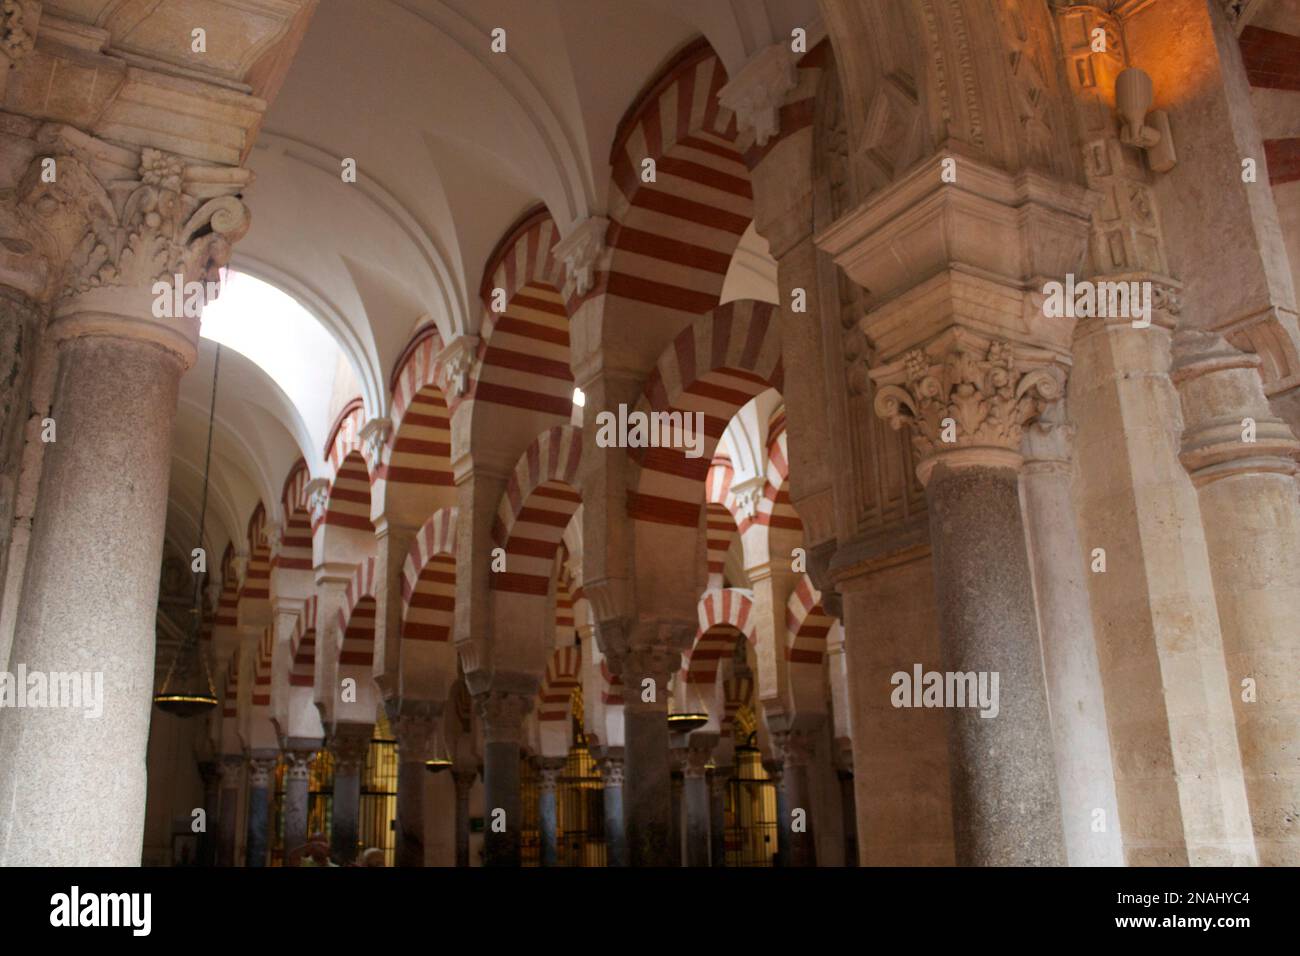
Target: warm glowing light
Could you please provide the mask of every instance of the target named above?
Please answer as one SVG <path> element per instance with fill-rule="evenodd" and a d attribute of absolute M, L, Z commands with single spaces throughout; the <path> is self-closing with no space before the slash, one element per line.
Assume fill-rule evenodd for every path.
<path fill-rule="evenodd" d="M 574 405 L 581 407 L 585 406 L 585 395 L 581 389 L 577 387 L 574 387 L 572 401 Z"/>

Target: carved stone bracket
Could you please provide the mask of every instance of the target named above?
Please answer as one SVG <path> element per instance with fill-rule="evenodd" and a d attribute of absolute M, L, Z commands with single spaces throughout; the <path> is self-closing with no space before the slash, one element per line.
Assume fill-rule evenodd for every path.
<path fill-rule="evenodd" d="M 735 112 L 740 128 L 753 128 L 756 143 L 760 147 L 766 146 L 770 139 L 780 131 L 780 109 L 788 92 L 797 85 L 797 74 L 794 56 L 787 44 L 777 43 L 763 50 L 743 66 L 734 79 L 721 88 L 718 95 L 719 103 Z"/>
<path fill-rule="evenodd" d="M 605 250 L 605 237 L 609 224 L 609 219 L 592 216 L 577 224 L 554 248 L 555 256 L 565 263 L 567 276 L 564 292 L 566 298 L 573 294 L 583 296 L 591 289 L 601 257 Z"/>
<path fill-rule="evenodd" d="M 381 463 L 384 450 L 392 431 L 392 423 L 391 418 L 373 418 L 363 426 L 360 433 L 360 438 L 365 449 L 366 456 L 371 463 L 377 465 Z"/>
<path fill-rule="evenodd" d="M 477 352 L 479 341 L 478 336 L 462 335 L 454 339 L 445 346 L 436 358 L 437 379 L 446 396 L 450 398 L 463 395 L 468 388 L 470 375 Z"/>

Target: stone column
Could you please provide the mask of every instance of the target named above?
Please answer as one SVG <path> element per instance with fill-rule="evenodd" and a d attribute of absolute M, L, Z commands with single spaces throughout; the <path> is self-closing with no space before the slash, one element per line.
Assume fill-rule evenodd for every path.
<path fill-rule="evenodd" d="M 624 764 L 621 748 L 609 748 L 599 764 L 603 779 L 603 805 L 606 846 L 606 865 L 610 867 L 624 867 L 628 865 L 626 841 L 624 827 Z"/>
<path fill-rule="evenodd" d="M 707 767 L 715 741 L 700 744 L 693 740 L 686 753 L 684 792 L 684 805 L 686 821 L 686 843 L 684 864 L 689 867 L 708 867 L 710 854 L 710 828 L 711 804 L 707 776 Z"/>
<path fill-rule="evenodd" d="M 266 867 L 269 847 L 270 783 L 277 760 L 273 757 L 252 757 L 249 761 L 249 800 L 247 813 L 246 846 L 246 867 Z"/>
<path fill-rule="evenodd" d="M 792 730 L 776 735 L 775 744 L 781 755 L 785 798 L 783 829 L 789 828 L 787 865 L 797 867 L 812 867 L 817 865 L 811 790 L 809 775 L 815 748 L 815 738 L 811 730 Z M 800 811 L 799 822 L 802 832 L 795 828 L 795 814 Z"/>
<path fill-rule="evenodd" d="M 453 774 L 456 799 L 455 822 L 455 866 L 467 869 L 470 865 L 469 800 L 472 787 L 477 774 L 477 770 L 467 769 L 454 769 Z"/>
<path fill-rule="evenodd" d="M 629 866 L 670 866 L 679 864 L 678 854 L 673 846 L 671 775 L 669 759 L 669 731 L 667 721 L 668 683 L 680 654 L 662 645 L 653 644 L 634 648 L 627 653 L 623 668 L 625 703 L 625 740 L 626 780 L 623 793 L 625 826 Z M 651 700 L 646 700 L 642 688 L 645 679 L 653 680 L 655 692 Z"/>
<path fill-rule="evenodd" d="M 57 436 L 44 450 L 41 487 L 33 521 L 9 661 L 32 672 L 98 674 L 102 713 L 90 719 L 82 707 L 19 708 L 0 720 L 0 767 L 23 769 L 0 777 L 0 802 L 6 813 L 0 832 L 0 865 L 139 865 L 146 799 L 146 756 L 154 677 L 155 621 L 171 459 L 172 430 L 181 375 L 197 358 L 198 318 L 154 318 L 155 281 L 214 279 L 248 225 L 247 209 L 231 195 L 247 182 L 246 171 L 202 169 L 151 147 L 136 152 L 63 126 L 47 130 L 16 198 L 54 246 L 77 251 L 62 274 L 46 337 L 58 344 L 52 410 Z M 38 173 L 42 158 L 57 156 L 57 181 L 47 183 Z M 203 182 L 204 200 L 183 192 L 191 182 Z"/>
<path fill-rule="evenodd" d="M 488 691 L 478 695 L 479 711 L 484 730 L 484 782 L 487 819 L 484 854 L 486 866 L 519 866 L 521 862 L 520 838 L 522 823 L 522 810 L 519 769 L 522 722 L 531 705 L 531 699 L 521 694 L 502 691 Z"/>
<path fill-rule="evenodd" d="M 895 428 L 909 424 L 920 461 L 916 472 L 926 489 L 944 671 L 958 677 L 944 703 L 950 709 L 949 736 L 956 859 L 959 865 L 1063 865 L 1066 859 L 1031 575 L 1019 500 L 1020 443 L 1023 426 L 1061 391 L 1060 377 L 1045 367 L 1026 371 L 1009 343 L 995 339 L 986 345 L 960 331 L 928 352 L 915 348 L 892 366 L 871 373 L 881 384 L 874 406 Z M 984 696 L 970 700 L 982 687 Z"/>
<path fill-rule="evenodd" d="M 776 830 L 777 844 L 773 851 L 773 866 L 788 867 L 790 856 L 790 822 L 789 803 L 784 778 L 784 767 L 780 759 L 764 759 L 762 764 L 775 788 L 777 808 Z"/>
<path fill-rule="evenodd" d="M 1260 376 L 1261 358 L 1235 349 L 1215 334 L 1180 330 L 1175 336 L 1171 377 L 1180 394 L 1184 422 L 1181 459 L 1197 489 L 1214 586 L 1228 679 L 1259 865 L 1300 866 L 1300 826 L 1296 822 L 1300 777 L 1297 728 L 1300 724 L 1300 506 L 1295 476 L 1300 444 L 1286 423 L 1272 414 Z"/>
<path fill-rule="evenodd" d="M 1023 441 L 1025 464 L 1020 483 L 1037 603 L 1067 858 L 1072 866 L 1121 866 L 1124 862 L 1101 675 L 1096 650 L 1085 559 L 1088 552 L 1079 534 L 1072 494 L 1071 448 L 1074 431 L 1061 400 L 1048 407 L 1039 420 L 1025 430 Z"/>
<path fill-rule="evenodd" d="M 315 752 L 304 750 L 286 750 L 284 754 L 284 792 L 282 809 L 284 837 L 284 852 L 287 859 L 289 853 L 305 844 L 308 836 L 309 789 L 310 765 Z"/>
<path fill-rule="evenodd" d="M 371 725 L 343 724 L 336 729 L 330 748 L 333 758 L 334 774 L 332 809 L 331 850 L 337 862 L 344 864 L 350 863 L 355 859 L 358 849 L 361 781 L 373 731 Z"/>
<path fill-rule="evenodd" d="M 396 706 L 397 719 L 389 718 L 398 742 L 399 770 L 396 822 L 396 866 L 401 867 L 424 867 L 425 814 L 424 796 L 427 771 L 424 764 L 432 757 L 437 727 L 437 716 L 426 702 L 404 702 Z"/>
<path fill-rule="evenodd" d="M 541 866 L 552 867 L 558 865 L 558 816 L 557 793 L 559 778 L 565 765 L 565 759 L 552 757 L 540 759 L 539 816 L 539 825 L 541 845 Z"/>
<path fill-rule="evenodd" d="M 726 867 L 725 802 L 725 791 L 732 773 L 732 767 L 715 766 L 708 774 L 710 826 L 710 862 L 713 867 Z"/>
<path fill-rule="evenodd" d="M 236 865 L 237 830 L 239 814 L 240 786 L 243 764 L 242 758 L 234 755 L 222 756 L 219 767 L 220 783 L 220 810 L 219 839 L 217 851 L 217 866 L 232 867 Z"/>

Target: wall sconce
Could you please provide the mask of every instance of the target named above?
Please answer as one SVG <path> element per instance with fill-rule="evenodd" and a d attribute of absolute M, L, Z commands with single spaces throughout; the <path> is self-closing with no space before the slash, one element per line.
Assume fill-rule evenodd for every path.
<path fill-rule="evenodd" d="M 1153 100 L 1153 85 L 1150 76 L 1141 69 L 1127 68 L 1117 76 L 1115 89 L 1117 109 L 1122 121 L 1120 139 L 1124 144 L 1146 150 L 1149 167 L 1155 172 L 1163 173 L 1173 168 L 1177 161 L 1171 135 L 1167 112 L 1160 110 L 1150 111 Z"/>

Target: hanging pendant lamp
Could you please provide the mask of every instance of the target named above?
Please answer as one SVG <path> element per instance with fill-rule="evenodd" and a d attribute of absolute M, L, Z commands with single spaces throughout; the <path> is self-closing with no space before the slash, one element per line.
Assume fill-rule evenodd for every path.
<path fill-rule="evenodd" d="M 218 704 L 206 656 L 200 646 L 200 636 L 202 612 L 202 583 L 204 579 L 196 573 L 191 620 L 184 639 L 173 659 L 160 689 L 154 697 L 154 702 L 160 709 L 177 717 L 188 718 L 208 712 Z M 204 529 L 206 514 L 221 346 L 218 343 L 215 354 L 212 391 L 199 527 L 199 548 L 204 548 Z"/>

